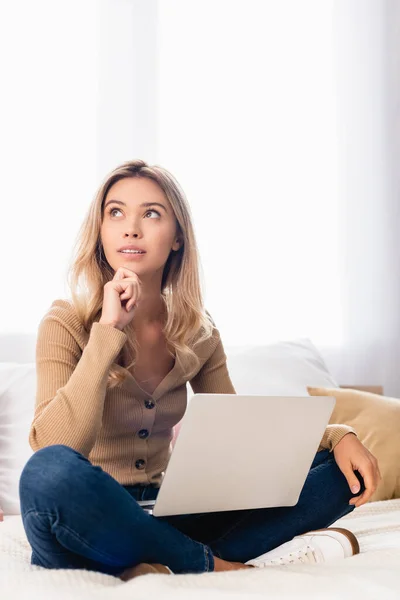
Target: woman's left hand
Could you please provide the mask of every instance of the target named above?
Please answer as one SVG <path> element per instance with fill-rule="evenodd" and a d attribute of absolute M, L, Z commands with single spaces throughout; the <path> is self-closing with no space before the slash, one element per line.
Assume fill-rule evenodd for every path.
<path fill-rule="evenodd" d="M 345 476 L 350 488 L 353 493 L 358 493 L 360 489 L 360 483 L 353 470 L 357 470 L 364 480 L 365 490 L 361 495 L 350 500 L 348 504 L 353 504 L 358 507 L 367 502 L 377 488 L 379 483 L 382 478 L 379 470 L 378 461 L 360 441 L 354 433 L 347 433 L 336 445 L 333 451 L 336 461 L 340 469 Z"/>

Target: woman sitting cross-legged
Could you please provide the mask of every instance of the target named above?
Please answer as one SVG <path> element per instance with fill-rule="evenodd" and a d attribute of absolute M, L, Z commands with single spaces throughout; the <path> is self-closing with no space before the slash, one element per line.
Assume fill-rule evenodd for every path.
<path fill-rule="evenodd" d="M 137 502 L 156 499 L 171 453 L 175 425 L 181 421 L 187 406 L 187 381 L 195 393 L 236 393 L 228 372 L 227 361 L 219 331 L 203 303 L 200 285 L 198 252 L 189 205 L 177 181 L 167 170 L 135 159 L 118 167 L 106 177 L 90 206 L 81 230 L 71 272 L 71 300 L 55 299 L 39 325 L 36 348 L 37 396 L 29 442 L 34 452 L 22 470 L 19 486 L 22 521 L 32 550 L 31 564 L 49 568 L 87 569 L 113 575 L 125 581 L 143 573 L 197 573 L 255 568 L 297 562 L 322 562 L 351 556 L 360 550 L 356 538 L 349 530 L 328 527 L 335 521 L 369 500 L 381 478 L 377 462 L 351 427 L 339 424 L 327 426 L 296 506 L 157 517 L 146 512 Z"/>

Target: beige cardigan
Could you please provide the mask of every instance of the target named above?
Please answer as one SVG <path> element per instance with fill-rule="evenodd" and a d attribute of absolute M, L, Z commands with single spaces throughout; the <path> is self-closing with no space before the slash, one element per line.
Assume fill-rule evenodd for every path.
<path fill-rule="evenodd" d="M 170 457 L 175 426 L 183 417 L 187 404 L 187 380 L 194 393 L 236 393 L 228 372 L 226 356 L 218 329 L 214 327 L 212 337 L 196 346 L 196 354 L 200 357 L 200 369 L 188 379 L 177 362 L 151 395 L 142 389 L 128 370 L 126 380 L 118 388 L 106 389 L 107 378 L 110 367 L 117 358 L 128 336 L 117 328 L 94 321 L 89 333 L 83 327 L 72 304 L 66 300 L 59 299 L 54 301 L 39 324 L 36 347 L 36 366 L 37 382 L 35 411 L 28 442 L 34 451 L 53 444 L 68 445 L 83 454 L 94 465 L 100 467 L 123 485 L 148 484 L 159 486 Z M 328 425 L 318 449 L 326 448 L 332 450 L 345 434 L 355 430 L 345 425 Z"/>

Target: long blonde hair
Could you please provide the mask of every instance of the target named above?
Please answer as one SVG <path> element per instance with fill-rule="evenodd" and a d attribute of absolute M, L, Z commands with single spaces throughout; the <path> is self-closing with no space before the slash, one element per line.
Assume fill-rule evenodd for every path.
<path fill-rule="evenodd" d="M 200 280 L 201 264 L 194 232 L 190 208 L 185 195 L 175 178 L 165 169 L 157 165 L 150 166 L 144 161 L 139 159 L 126 162 L 114 169 L 102 182 L 90 206 L 77 236 L 67 276 L 73 304 L 78 316 L 86 330 L 90 331 L 92 325 L 101 315 L 104 285 L 114 277 L 115 272 L 106 259 L 102 245 L 100 233 L 104 212 L 104 204 L 107 193 L 111 186 L 122 178 L 133 177 L 143 177 L 151 179 L 157 183 L 170 203 L 176 217 L 178 233 L 181 238 L 181 245 L 178 251 L 171 251 L 164 267 L 160 292 L 166 308 L 167 318 L 163 330 L 167 343 L 168 352 L 180 362 L 176 349 L 181 353 L 183 360 L 180 365 L 188 376 L 198 368 L 199 360 L 192 347 L 212 336 L 214 323 L 209 313 L 204 308 Z M 123 331 L 127 334 L 127 340 L 124 346 L 131 361 L 125 368 L 130 370 L 135 364 L 139 346 L 132 332 L 131 322 Z M 122 350 L 110 369 L 106 387 L 113 388 L 121 383 L 127 374 L 119 363 L 122 357 Z"/>

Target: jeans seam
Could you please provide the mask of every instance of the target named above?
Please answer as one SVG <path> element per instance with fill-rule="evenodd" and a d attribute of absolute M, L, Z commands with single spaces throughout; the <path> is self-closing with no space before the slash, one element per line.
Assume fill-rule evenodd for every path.
<path fill-rule="evenodd" d="M 205 568 L 206 572 L 209 572 L 210 570 L 210 554 L 211 550 L 210 549 L 207 545 L 203 545 L 204 552 L 205 556 Z M 215 563 L 214 565 L 214 571 L 215 569 Z"/>
<path fill-rule="evenodd" d="M 205 566 L 205 569 L 208 573 L 209 569 L 209 561 L 207 549 L 206 549 L 204 545 Z"/>
<path fill-rule="evenodd" d="M 83 544 L 87 548 L 93 551 L 101 557 L 106 558 L 104 559 L 109 560 L 113 563 L 108 566 L 119 566 L 110 555 L 105 554 L 95 548 L 89 544 L 80 536 L 75 531 L 71 529 L 66 525 L 59 523 L 58 526 L 69 532 L 69 533 Z M 50 512 L 41 511 L 37 511 L 34 509 L 30 509 L 23 515 L 24 519 L 31 513 L 33 512 L 37 515 L 43 515 L 53 517 L 55 516 Z M 65 549 L 73 552 L 75 552 L 67 548 Z M 91 560 L 96 560 L 95 558 Z"/>

